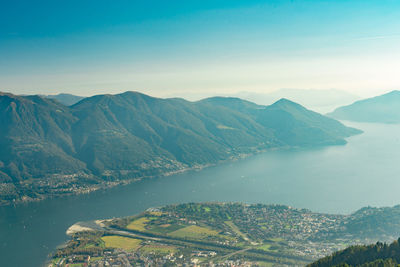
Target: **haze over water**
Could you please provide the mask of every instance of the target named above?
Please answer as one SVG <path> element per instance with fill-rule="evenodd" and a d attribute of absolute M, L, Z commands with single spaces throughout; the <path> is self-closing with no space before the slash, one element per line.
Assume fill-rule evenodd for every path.
<path fill-rule="evenodd" d="M 200 171 L 147 180 L 126 186 L 90 194 L 26 204 L 15 207 L 0 207 L 0 257 L 11 266 L 35 266 L 43 263 L 47 255 L 66 240 L 65 230 L 75 222 L 80 221 L 131 215 L 151 207 L 183 202 L 226 201 L 273 204 L 284 204 L 320 212 L 337 213 L 350 213 L 364 206 L 389 206 L 400 204 L 400 193 L 398 195 L 400 166 L 397 162 L 400 157 L 400 125 L 361 124 L 347 123 L 345 124 L 364 130 L 364 134 L 348 138 L 348 145 L 324 148 L 280 151 L 272 151 L 234 162 L 227 163 Z"/>

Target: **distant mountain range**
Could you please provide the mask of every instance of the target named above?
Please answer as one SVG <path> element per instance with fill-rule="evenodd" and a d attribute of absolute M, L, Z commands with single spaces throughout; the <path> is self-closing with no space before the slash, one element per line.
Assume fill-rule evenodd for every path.
<path fill-rule="evenodd" d="M 52 99 L 54 99 L 67 106 L 71 106 L 71 105 L 75 104 L 85 98 L 86 97 L 78 96 L 70 94 L 60 93 L 62 94 L 52 95 L 44 95 L 44 97 Z"/>
<path fill-rule="evenodd" d="M 283 99 L 269 106 L 262 106 L 236 98 L 214 97 L 195 102 L 190 102 L 179 98 L 167 99 L 156 98 L 135 92 L 127 92 L 119 95 L 99 95 L 86 98 L 69 107 L 55 100 L 36 95 L 30 96 L 19 96 L 6 93 L 0 93 L 0 197 L 3 201 L 38 199 L 51 195 L 87 192 L 98 188 L 149 176 L 171 173 L 207 165 L 276 147 L 297 147 L 335 145 L 346 144 L 345 137 L 360 133 L 359 130 L 347 127 L 335 120 L 308 110 L 296 103 Z"/>
<path fill-rule="evenodd" d="M 350 104 L 360 99 L 358 96 L 341 90 L 332 89 L 326 90 L 304 89 L 281 89 L 268 93 L 246 92 L 242 92 L 230 95 L 226 95 L 226 97 L 231 97 L 243 99 L 260 105 L 270 105 L 283 98 L 287 99 L 302 105 L 314 111 L 321 113 L 326 113 L 331 111 L 338 107 Z M 54 99 L 67 106 L 75 104 L 86 97 L 63 93 L 55 95 L 43 95 L 44 97 Z M 198 95 L 187 95 L 182 98 L 189 99 L 195 98 L 200 99 L 207 98 L 203 93 Z"/>
<path fill-rule="evenodd" d="M 237 97 L 263 105 L 269 105 L 277 101 L 282 98 L 285 98 L 300 104 L 314 111 L 322 113 L 326 113 L 331 111 L 340 106 L 351 104 L 355 101 L 360 99 L 360 97 L 350 93 L 340 90 L 332 89 L 326 90 L 304 89 L 282 89 L 269 93 L 265 93 L 243 92 L 236 94 Z"/>
<path fill-rule="evenodd" d="M 361 122 L 391 123 L 400 123 L 400 91 L 392 91 L 392 92 L 379 96 L 358 101 L 350 105 L 338 108 L 333 112 L 327 115 L 337 119 Z"/>

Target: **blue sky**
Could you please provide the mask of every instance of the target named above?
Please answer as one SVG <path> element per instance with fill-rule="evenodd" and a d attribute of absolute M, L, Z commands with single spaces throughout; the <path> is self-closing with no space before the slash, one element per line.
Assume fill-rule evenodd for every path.
<path fill-rule="evenodd" d="M 2 1 L 0 12 L 0 90 L 23 94 L 68 92 L 74 94 L 87 95 L 135 90 L 154 95 L 205 94 L 224 94 L 242 91 L 267 92 L 283 88 L 338 89 L 350 91 L 360 95 L 374 94 L 400 88 L 400 1 L 377 0 L 327 1 L 318 0 L 308 1 L 205 0 L 199 1 L 85 1 L 65 0 L 22 1 Z"/>

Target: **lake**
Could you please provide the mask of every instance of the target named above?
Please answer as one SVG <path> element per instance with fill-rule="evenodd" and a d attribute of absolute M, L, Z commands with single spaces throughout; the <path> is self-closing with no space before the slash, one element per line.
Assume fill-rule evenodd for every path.
<path fill-rule="evenodd" d="M 9 267 L 32 266 L 42 266 L 49 253 L 68 239 L 64 232 L 74 222 L 132 215 L 151 207 L 184 202 L 227 201 L 273 204 L 285 204 L 314 211 L 332 213 L 350 213 L 364 206 L 389 206 L 400 204 L 400 161 L 400 125 L 390 125 L 347 123 L 345 124 L 364 130 L 364 134 L 348 138 L 348 145 L 313 149 L 271 151 L 234 162 L 226 163 L 199 171 L 141 181 L 130 185 L 97 192 L 87 195 L 83 195 L 5 207 L 0 207 L 0 265 Z"/>

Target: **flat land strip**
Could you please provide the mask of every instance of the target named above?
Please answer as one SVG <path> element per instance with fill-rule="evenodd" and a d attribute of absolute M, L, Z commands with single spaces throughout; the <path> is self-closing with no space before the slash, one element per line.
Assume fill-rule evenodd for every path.
<path fill-rule="evenodd" d="M 112 264 L 119 264 L 123 266 L 136 265 L 165 265 L 188 266 L 216 264 L 223 266 L 237 265 L 242 266 L 283 266 L 304 265 L 344 247 L 350 244 L 360 243 L 361 237 L 346 231 L 344 225 L 351 225 L 352 216 L 321 214 L 280 205 L 248 205 L 236 203 L 190 203 L 150 209 L 144 213 L 130 217 L 118 218 L 99 222 L 95 231 L 80 231 L 73 233 L 71 241 L 53 254 L 52 266 L 65 266 L 72 263 L 84 266 L 92 266 Z M 360 214 L 356 213 L 353 220 L 360 222 Z M 369 212 L 363 212 L 363 214 L 374 214 Z"/>

